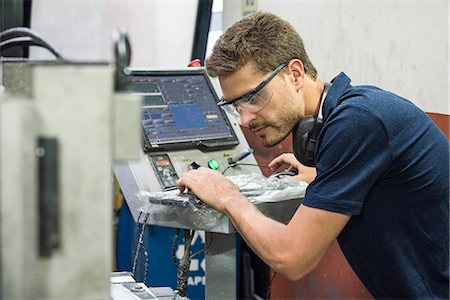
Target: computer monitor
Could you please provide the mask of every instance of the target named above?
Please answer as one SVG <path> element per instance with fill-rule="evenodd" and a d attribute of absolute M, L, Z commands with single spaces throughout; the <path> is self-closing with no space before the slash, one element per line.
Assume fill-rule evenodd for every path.
<path fill-rule="evenodd" d="M 131 72 L 129 90 L 142 96 L 142 112 L 141 119 L 143 131 L 144 143 L 144 152 L 154 152 L 154 151 L 197 148 L 203 151 L 210 151 L 220 148 L 226 148 L 238 145 L 239 141 L 224 111 L 217 105 L 218 97 L 204 69 L 163 71 L 153 70 L 135 70 Z"/>

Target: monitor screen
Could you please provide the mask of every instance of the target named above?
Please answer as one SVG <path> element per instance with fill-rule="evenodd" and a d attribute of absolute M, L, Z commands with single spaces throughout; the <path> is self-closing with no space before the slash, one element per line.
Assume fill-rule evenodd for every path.
<path fill-rule="evenodd" d="M 141 117 L 144 139 L 144 150 L 148 152 L 162 150 L 197 148 L 204 150 L 213 150 L 219 148 L 233 147 L 239 143 L 230 123 L 222 109 L 216 105 L 218 98 L 204 70 L 194 69 L 196 70 L 170 71 L 135 71 L 131 72 L 130 90 L 137 94 L 142 96 L 142 113 Z"/>

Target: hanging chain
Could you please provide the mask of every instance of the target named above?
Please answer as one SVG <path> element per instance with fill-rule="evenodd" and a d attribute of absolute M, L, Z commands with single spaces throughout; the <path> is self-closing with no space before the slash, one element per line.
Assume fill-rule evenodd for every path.
<path fill-rule="evenodd" d="M 147 220 L 149 216 L 148 212 L 144 216 L 144 218 L 142 222 L 141 230 L 139 233 L 139 226 L 141 217 L 143 213 L 141 212 L 138 217 L 137 220 L 137 231 L 139 235 L 137 246 L 135 254 L 133 261 L 132 272 L 134 278 L 136 278 L 136 270 L 138 258 L 142 247 L 144 258 L 145 256 L 144 271 L 144 277 L 143 281 L 145 284 L 147 280 L 148 266 L 148 252 L 145 246 L 144 239 L 145 229 Z"/>
<path fill-rule="evenodd" d="M 182 297 L 186 297 L 187 293 L 188 280 L 189 270 L 191 262 L 191 258 L 190 249 L 192 240 L 196 230 L 192 230 L 184 229 L 184 251 L 183 256 L 179 263 L 176 257 L 176 248 L 177 242 L 179 235 L 179 230 L 177 228 L 173 239 L 172 250 L 172 258 L 177 269 L 177 286 L 178 294 Z"/>

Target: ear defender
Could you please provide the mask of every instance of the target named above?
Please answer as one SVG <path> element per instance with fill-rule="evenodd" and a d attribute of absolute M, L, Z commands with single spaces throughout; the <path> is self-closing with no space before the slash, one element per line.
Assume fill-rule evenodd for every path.
<path fill-rule="evenodd" d="M 293 142 L 293 149 L 294 155 L 299 162 L 306 166 L 311 167 L 315 167 L 315 151 L 317 139 L 319 135 L 323 125 L 322 107 L 327 94 L 331 86 L 331 83 L 324 83 L 324 90 L 320 102 L 319 112 L 317 117 L 309 116 L 305 116 L 297 123 L 292 132 Z"/>
<path fill-rule="evenodd" d="M 293 134 L 293 151 L 296 158 L 299 162 L 306 166 L 311 167 L 315 167 L 314 157 L 315 147 L 318 134 L 315 136 L 312 134 L 314 127 L 319 133 L 322 126 L 322 120 L 318 121 L 315 117 L 308 116 L 301 119 L 299 123 L 294 127 Z"/>

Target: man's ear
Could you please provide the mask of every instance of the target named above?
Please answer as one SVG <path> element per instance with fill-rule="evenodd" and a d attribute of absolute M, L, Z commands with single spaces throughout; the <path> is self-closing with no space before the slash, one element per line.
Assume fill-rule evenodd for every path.
<path fill-rule="evenodd" d="M 305 75 L 304 66 L 302 61 L 298 59 L 294 59 L 289 62 L 289 63 L 287 67 L 288 73 L 292 82 L 296 88 L 298 90 L 302 88 L 303 88 L 304 81 L 305 79 Z"/>

